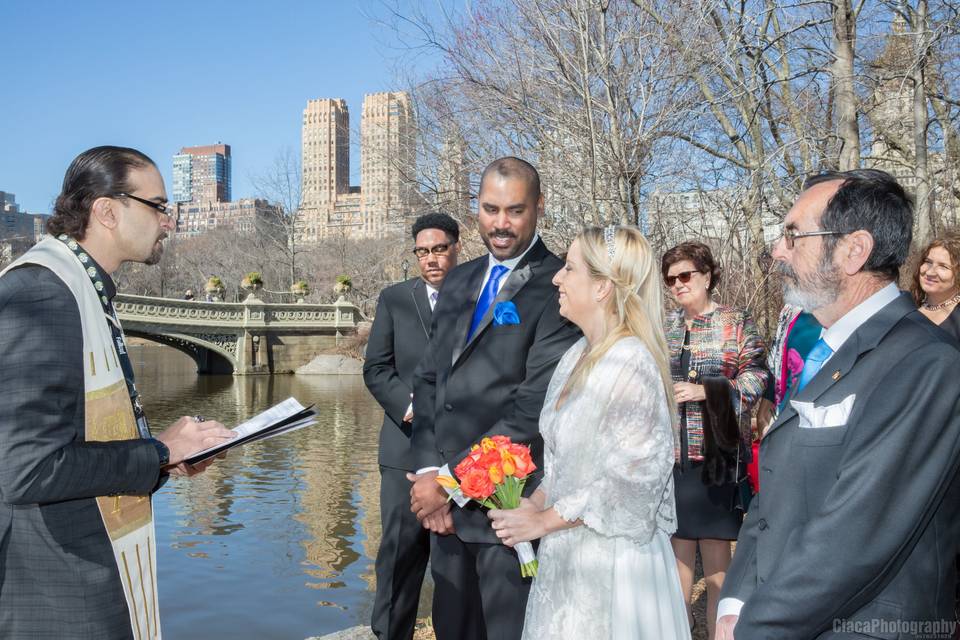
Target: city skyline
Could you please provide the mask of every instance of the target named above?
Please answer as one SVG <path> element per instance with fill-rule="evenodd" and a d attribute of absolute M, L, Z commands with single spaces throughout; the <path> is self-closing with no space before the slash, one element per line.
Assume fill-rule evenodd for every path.
<path fill-rule="evenodd" d="M 404 222 L 424 203 L 416 189 L 416 141 L 418 133 L 410 95 L 404 91 L 365 93 L 360 116 L 360 179 L 358 185 L 350 185 L 350 156 L 344 152 L 351 144 L 349 106 L 343 98 L 318 98 L 309 100 L 303 112 L 301 146 L 302 177 L 301 216 L 298 222 L 298 236 L 302 242 L 313 243 L 332 235 L 360 238 L 381 238 L 391 232 L 402 231 Z"/>
<path fill-rule="evenodd" d="M 370 16 L 378 10 L 376 3 L 366 1 L 346 6 L 284 1 L 274 5 L 230 5 L 230 12 L 216 4 L 173 2 L 161 8 L 104 1 L 65 6 L 57 13 L 29 3 L 0 4 L 0 21 L 7 27 L 0 39 L 0 72 L 5 80 L 5 99 L 0 102 L 0 188 L 16 194 L 20 210 L 49 213 L 68 164 L 82 150 L 105 143 L 132 146 L 148 153 L 162 171 L 169 199 L 173 200 L 172 158 L 182 146 L 223 141 L 233 148 L 233 199 L 258 197 L 252 178 L 268 173 L 275 159 L 288 150 L 300 151 L 300 115 L 307 100 L 323 95 L 340 96 L 350 103 L 360 105 L 366 93 L 394 90 L 400 85 L 389 61 L 397 55 L 391 35 Z M 359 127 L 353 127 L 349 183 L 360 181 Z M 106 24 L 111 36 L 94 42 L 88 36 Z M 37 47 L 40 39 L 51 46 Z"/>

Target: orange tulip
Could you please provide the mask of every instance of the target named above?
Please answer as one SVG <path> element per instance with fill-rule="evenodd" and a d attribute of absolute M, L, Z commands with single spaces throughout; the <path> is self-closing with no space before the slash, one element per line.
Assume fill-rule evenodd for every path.
<path fill-rule="evenodd" d="M 514 475 L 516 471 L 516 466 L 513 460 L 513 456 L 506 450 L 501 450 L 501 463 L 504 474 L 509 477 Z"/>
<path fill-rule="evenodd" d="M 447 489 L 457 489 L 459 486 L 458 482 L 453 478 L 449 476 L 439 475 L 436 477 L 436 481 L 442 486 Z"/>

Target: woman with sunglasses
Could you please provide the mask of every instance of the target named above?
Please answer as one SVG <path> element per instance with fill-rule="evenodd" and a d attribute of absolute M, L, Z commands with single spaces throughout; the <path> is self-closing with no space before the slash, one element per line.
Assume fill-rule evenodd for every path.
<path fill-rule="evenodd" d="M 680 416 L 680 438 L 674 466 L 678 524 L 672 543 L 689 612 L 697 549 L 699 545 L 707 589 L 707 623 L 711 640 L 714 636 L 718 601 L 725 574 L 731 559 L 731 542 L 738 537 L 744 505 L 738 492 L 738 480 L 742 479 L 745 487 L 745 467 L 749 457 L 751 410 L 763 394 L 769 377 L 765 364 L 766 348 L 748 312 L 717 304 L 710 296 L 720 281 L 721 269 L 707 246 L 698 242 L 684 242 L 668 250 L 661 259 L 661 271 L 666 285 L 679 307 L 667 316 L 665 327 L 675 396 Z"/>

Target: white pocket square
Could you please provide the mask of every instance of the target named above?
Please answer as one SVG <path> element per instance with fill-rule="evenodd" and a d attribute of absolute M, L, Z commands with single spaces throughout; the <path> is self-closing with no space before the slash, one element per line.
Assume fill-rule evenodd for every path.
<path fill-rule="evenodd" d="M 814 406 L 814 402 L 802 402 L 794 400 L 790 401 L 800 417 L 799 428 L 824 428 L 845 426 L 854 405 L 856 396 L 852 394 L 839 403 L 825 406 Z"/>

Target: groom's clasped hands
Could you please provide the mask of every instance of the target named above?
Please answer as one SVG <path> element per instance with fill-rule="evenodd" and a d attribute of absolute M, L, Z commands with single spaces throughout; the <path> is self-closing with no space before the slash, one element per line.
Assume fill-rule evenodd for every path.
<path fill-rule="evenodd" d="M 411 510 L 424 527 L 430 531 L 439 535 L 447 535 L 455 532 L 450 506 L 446 492 L 436 481 L 438 473 L 435 469 L 418 474 L 408 473 L 406 477 L 412 484 L 410 492 L 411 500 Z"/>

